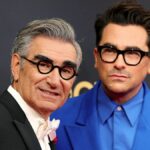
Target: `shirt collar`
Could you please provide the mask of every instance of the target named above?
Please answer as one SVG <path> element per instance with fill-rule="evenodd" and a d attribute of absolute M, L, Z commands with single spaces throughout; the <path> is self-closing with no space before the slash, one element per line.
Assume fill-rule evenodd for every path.
<path fill-rule="evenodd" d="M 116 104 L 112 102 L 109 98 L 105 93 L 102 87 L 102 86 L 99 87 L 98 100 L 98 113 L 103 124 L 110 116 L 111 116 L 113 112 L 116 107 Z"/>
<path fill-rule="evenodd" d="M 25 100 L 23 100 L 23 99 L 19 93 L 10 85 L 7 90 L 14 98 L 24 112 L 33 129 L 36 135 L 37 133 L 37 131 L 40 125 L 41 124 L 45 122 L 44 118 L 36 111 L 29 105 L 27 104 Z"/>
<path fill-rule="evenodd" d="M 144 88 L 142 87 L 136 96 L 135 96 L 127 102 L 122 105 L 122 106 L 129 121 L 132 126 L 134 126 L 137 120 L 141 110 L 143 102 L 144 98 L 143 100 L 144 94 Z"/>
<path fill-rule="evenodd" d="M 124 109 L 121 110 L 124 111 L 129 122 L 131 126 L 134 126 L 139 115 L 142 107 L 143 97 L 144 91 L 143 87 L 142 87 L 136 96 L 135 96 L 127 102 L 120 106 Z M 119 104 L 117 104 L 107 96 L 102 87 L 101 85 L 100 87 L 98 97 L 98 113 L 103 124 L 104 123 L 109 119 L 118 105 Z"/>

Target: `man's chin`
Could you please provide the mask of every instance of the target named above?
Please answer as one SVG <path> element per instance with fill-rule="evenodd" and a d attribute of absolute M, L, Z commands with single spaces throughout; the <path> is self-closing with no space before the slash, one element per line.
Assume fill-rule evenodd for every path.
<path fill-rule="evenodd" d="M 115 93 L 118 94 L 116 93 L 120 94 L 118 93 L 123 93 L 127 91 L 127 86 L 122 84 L 109 84 L 109 85 L 105 87 L 106 91 L 110 91 L 110 92 Z"/>

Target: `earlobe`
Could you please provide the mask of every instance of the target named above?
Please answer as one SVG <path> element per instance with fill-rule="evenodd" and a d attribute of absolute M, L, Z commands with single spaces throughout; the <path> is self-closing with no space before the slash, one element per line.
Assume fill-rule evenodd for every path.
<path fill-rule="evenodd" d="M 146 74 L 150 74 L 150 68 L 149 66 L 148 73 Z"/>
<path fill-rule="evenodd" d="M 19 77 L 20 67 L 20 56 L 19 55 L 15 53 L 16 54 L 12 54 L 11 63 L 11 70 L 13 78 L 14 81 L 18 81 Z"/>
<path fill-rule="evenodd" d="M 149 62 L 148 66 L 149 64 L 147 74 L 150 74 L 150 62 Z M 148 60 L 150 61 L 150 59 Z"/>

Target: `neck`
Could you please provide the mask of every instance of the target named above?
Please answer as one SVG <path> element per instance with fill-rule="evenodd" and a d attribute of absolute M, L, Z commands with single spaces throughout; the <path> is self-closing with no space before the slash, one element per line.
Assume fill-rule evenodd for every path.
<path fill-rule="evenodd" d="M 142 85 L 139 86 L 139 87 L 135 89 L 131 89 L 127 91 L 123 92 L 118 92 L 118 93 L 114 91 L 111 91 L 105 88 L 104 89 L 109 98 L 118 104 L 122 104 L 127 102 L 128 101 L 138 93 Z"/>

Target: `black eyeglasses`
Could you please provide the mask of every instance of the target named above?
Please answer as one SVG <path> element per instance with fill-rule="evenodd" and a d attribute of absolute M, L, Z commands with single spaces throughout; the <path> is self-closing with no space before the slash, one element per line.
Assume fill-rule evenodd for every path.
<path fill-rule="evenodd" d="M 97 48 L 100 55 L 101 60 L 107 63 L 111 63 L 115 62 L 120 54 L 123 55 L 124 62 L 128 65 L 133 66 L 135 66 L 139 64 L 144 56 L 148 56 L 148 57 L 150 56 L 150 52 L 145 52 L 139 49 L 131 48 L 132 49 L 123 50 L 119 50 L 116 48 L 112 46 L 102 45 L 104 46 L 98 46 Z"/>
<path fill-rule="evenodd" d="M 67 65 L 62 67 L 55 65 L 54 66 L 52 62 L 45 61 L 43 60 L 37 61 L 39 62 L 35 62 L 31 60 L 30 60 L 23 56 L 20 57 L 26 60 L 32 64 L 37 66 L 38 71 L 42 74 L 47 74 L 51 72 L 56 68 L 58 68 L 59 72 L 59 76 L 60 75 L 62 79 L 67 80 L 72 79 L 70 78 L 74 78 L 73 77 L 78 75 L 76 72 L 75 68 L 72 66 Z"/>

